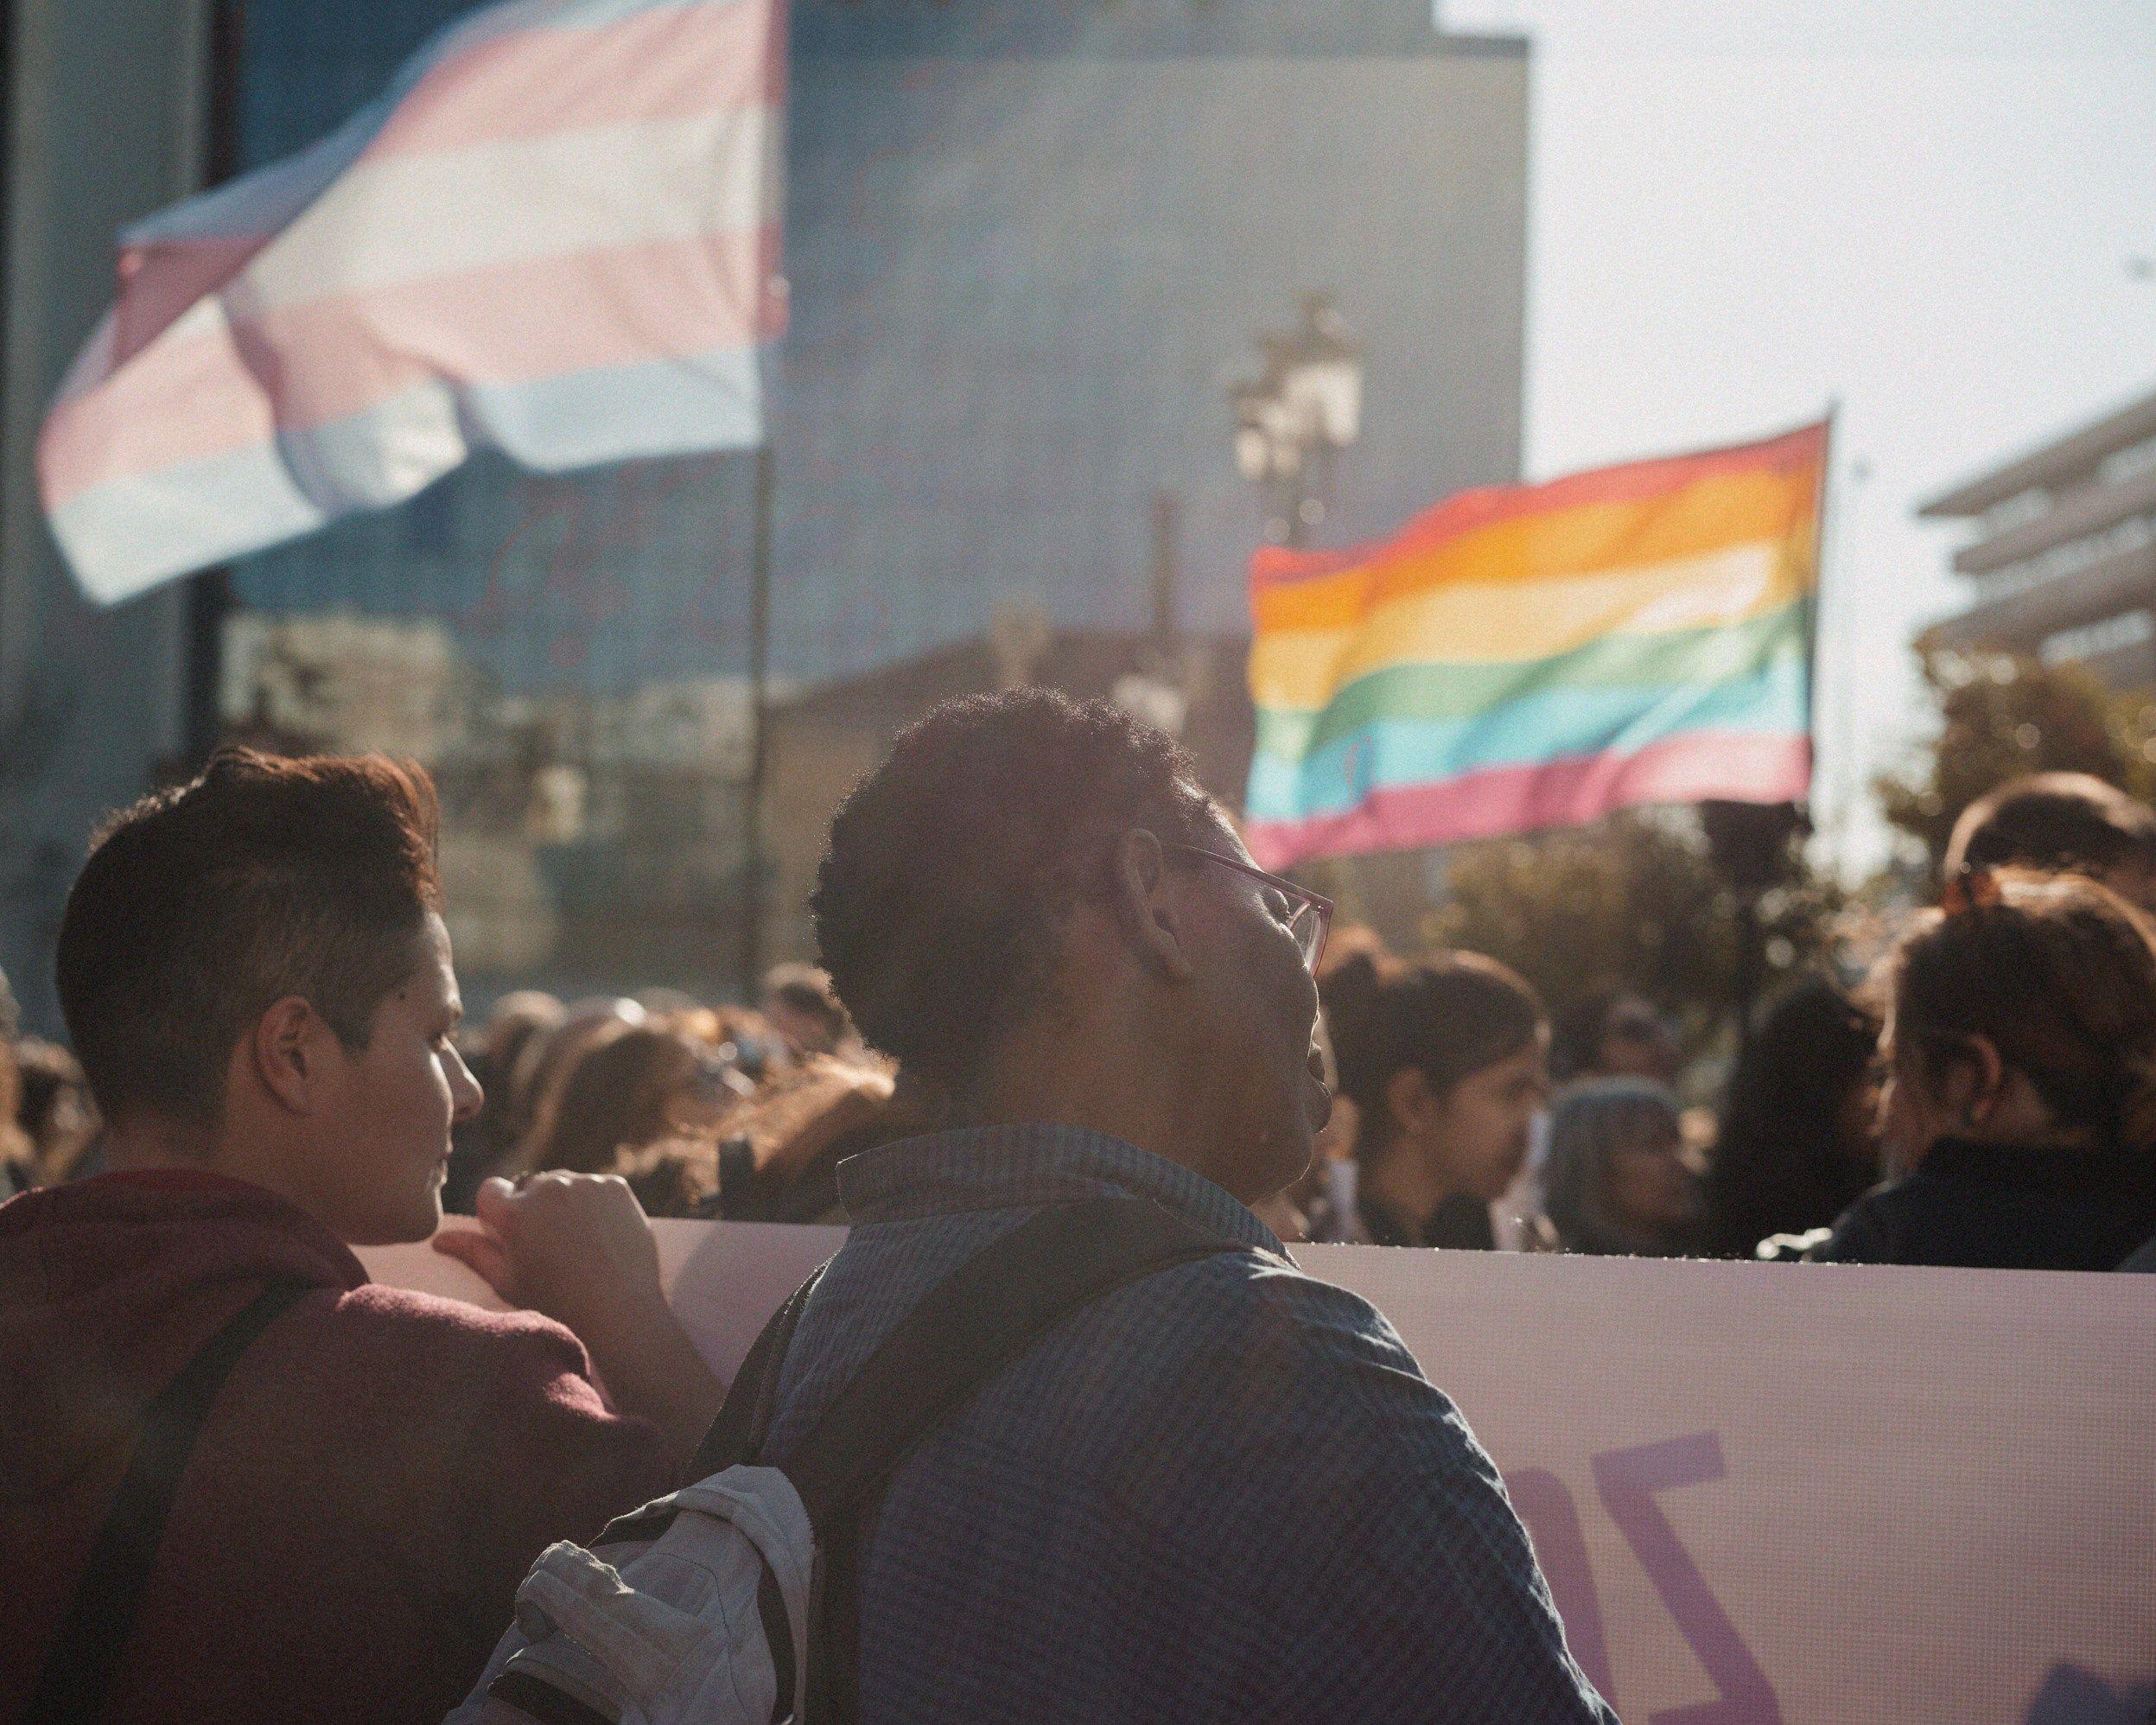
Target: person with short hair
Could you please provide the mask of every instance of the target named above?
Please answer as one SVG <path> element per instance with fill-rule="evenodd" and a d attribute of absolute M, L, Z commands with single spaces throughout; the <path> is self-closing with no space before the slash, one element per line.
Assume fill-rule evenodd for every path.
<path fill-rule="evenodd" d="M 452 1125 L 478 1107 L 480 1093 L 455 1048 L 460 1007 L 436 868 L 436 802 L 424 773 L 378 757 L 285 761 L 229 750 L 190 785 L 143 799 L 103 831 L 69 895 L 57 946 L 57 988 L 73 1043 L 106 1124 L 105 1174 L 0 1205 L 0 1717 L 24 1708 L 110 1524 L 117 1500 L 162 1397 L 236 1316 L 280 1297 L 209 1404 L 169 1504 L 103 1709 L 105 1721 L 436 1720 L 482 1668 L 529 1563 L 553 1539 L 590 1537 L 610 1518 L 668 1488 L 709 1421 L 719 1390 L 666 1310 L 649 1227 L 619 1182 L 562 1178 L 482 1193 L 483 1225 L 442 1241 L 511 1296 L 569 1321 L 500 1313 L 372 1284 L 351 1247 L 424 1240 L 436 1232 Z M 586 1345 L 623 1414 L 601 1399 Z"/>
<path fill-rule="evenodd" d="M 1605 988 L 1576 1002 L 1556 1017 L 1550 1035 L 1549 1066 L 1554 1080 L 1564 1085 L 1600 1077 L 1638 1077 L 1668 1085 L 1676 1083 L 1681 1064 L 1681 1049 L 1675 1026 L 1651 1003 L 1628 990 Z"/>
<path fill-rule="evenodd" d="M 1890 1182 L 1856 1201 L 1808 1256 L 1826 1261 L 2109 1271 L 2156 1233 L 2156 924 L 2108 888 L 2079 875 L 1972 869 L 1950 883 L 1942 907 L 1920 918 L 1890 955 L 1886 970 L 1889 1009 L 1881 1046 L 1889 1071 L 1882 1112 Z"/>
<path fill-rule="evenodd" d="M 1174 742 L 1112 706 L 1033 690 L 946 703 L 907 731 L 836 814 L 811 907 L 823 960 L 867 1041 L 899 1061 L 899 1083 L 937 1129 L 849 1159 L 838 1172 L 853 1230 L 799 1314 L 764 1454 L 779 1466 L 897 1323 L 954 1269 L 1046 1206 L 1103 1195 L 1143 1200 L 1233 1248 L 1130 1282 L 1077 1311 L 938 1427 L 893 1474 L 858 1544 L 833 1553 L 831 1623 L 859 1625 L 823 1656 L 853 1676 L 861 1718 L 918 1721 L 1314 1720 L 1612 1721 L 1578 1667 L 1492 1463 L 1383 1317 L 1360 1298 L 1299 1273 L 1252 1208 L 1302 1174 L 1329 1107 L 1313 1046 L 1326 903 L 1257 867 Z"/>
<path fill-rule="evenodd" d="M 1650 1079 L 1618 1077 L 1587 1080 L 1560 1093 L 1551 1110 L 1547 1154 L 1542 1177 L 1543 1212 L 1561 1250 L 1583 1255 L 1677 1256 L 1693 1244 L 1701 1209 L 1698 1181 L 1684 1158 L 1682 1102 L 1670 1090 Z"/>
<path fill-rule="evenodd" d="M 1490 1250 L 1496 1244 L 1491 1206 L 1511 1190 L 1529 1162 L 1533 1123 L 1547 1096 L 1548 1017 L 1533 989 L 1508 966 L 1480 954 L 1455 951 L 1409 964 L 1364 954 L 1331 971 L 1323 990 L 1343 1093 L 1355 1104 L 1358 1123 L 1354 1214 L 1325 1219 L 1321 1238 L 1390 1245 Z"/>
<path fill-rule="evenodd" d="M 1943 877 L 1951 882 L 1969 868 L 1995 869 L 2015 866 L 2054 872 L 2086 873 L 2145 910 L 2156 911 L 2156 812 L 2111 784 L 2088 773 L 2057 772 L 2026 775 L 2006 783 L 1968 805 L 1955 824 L 1943 862 Z"/>

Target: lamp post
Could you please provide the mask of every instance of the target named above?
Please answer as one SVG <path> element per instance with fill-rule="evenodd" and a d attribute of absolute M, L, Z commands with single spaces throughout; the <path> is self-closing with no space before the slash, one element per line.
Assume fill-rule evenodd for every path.
<path fill-rule="evenodd" d="M 1301 323 L 1291 334 L 1265 333 L 1258 337 L 1262 362 L 1257 376 L 1237 383 L 1230 391 L 1234 424 L 1233 455 L 1238 472 L 1260 487 L 1269 540 L 1299 547 L 1332 507 L 1338 455 L 1359 436 L 1364 375 L 1361 348 L 1326 293 L 1312 292 L 1304 296 Z"/>

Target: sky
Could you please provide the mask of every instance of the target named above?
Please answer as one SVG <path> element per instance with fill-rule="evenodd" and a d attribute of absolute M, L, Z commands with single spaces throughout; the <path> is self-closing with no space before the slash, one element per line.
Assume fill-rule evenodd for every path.
<path fill-rule="evenodd" d="M 1526 469 L 1536 479 L 1597 463 L 1756 437 L 1837 410 L 1822 633 L 1819 795 L 1824 859 L 1859 874 L 1883 861 L 1886 838 L 1865 792 L 1873 774 L 1906 762 L 1925 729 L 1908 644 L 1917 628 L 1963 602 L 1947 562 L 1965 530 L 1917 521 L 1915 506 L 1957 481 L 2156 388 L 2156 273 L 2137 275 L 2131 260 L 2156 258 L 2156 0 L 1439 0 L 1445 29 L 1520 31 L 1533 39 Z"/>

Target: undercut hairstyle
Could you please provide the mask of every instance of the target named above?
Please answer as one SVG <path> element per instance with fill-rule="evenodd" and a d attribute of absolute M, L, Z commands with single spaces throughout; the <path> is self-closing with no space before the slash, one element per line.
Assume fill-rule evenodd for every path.
<path fill-rule="evenodd" d="M 58 941 L 55 982 L 71 1038 L 95 1099 L 108 1121 L 139 1110 L 200 1125 L 216 1122 L 232 1050 L 270 1006 L 291 996 L 306 999 L 349 1047 L 364 1047 L 376 1007 L 412 973 L 414 939 L 442 902 L 436 868 L 439 803 L 423 769 L 379 756 L 282 759 L 237 748 L 220 752 L 193 784 L 145 798 L 103 828 L 69 895 Z"/>
<path fill-rule="evenodd" d="M 2024 867 L 2054 871 L 2101 872 L 2135 863 L 2156 867 L 2156 813 L 2120 789 L 2088 773 L 2048 772 L 2013 780 L 1970 804 L 1956 822 L 1944 857 L 1944 876 L 1951 881 L 1965 868 Z"/>
<path fill-rule="evenodd" d="M 1051 691 L 1028 690 L 948 701 L 899 735 L 888 760 L 851 792 L 836 816 L 811 906 L 822 963 L 865 1040 L 898 1060 L 908 1079 L 963 1087 L 998 1040 L 1040 1006 L 1054 979 L 1060 930 L 1080 896 L 1106 888 L 1111 841 L 1140 826 L 1170 842 L 1203 841 L 1213 830 L 1214 813 L 1189 758 L 1172 739 L 1103 701 L 1078 702 Z"/>
<path fill-rule="evenodd" d="M 2101 1143 L 2156 1150 L 2156 928 L 2145 914 L 2102 885 L 2078 875 L 2010 870 L 1992 876 L 1955 909 L 1925 912 L 1890 956 L 1887 976 L 1892 1002 L 1890 1036 L 1897 1062 L 1906 1062 L 1937 1092 L 1955 1064 L 1970 1060 L 1973 1038 L 1988 1039 L 2006 1067 L 2021 1072 L 2064 1126 L 2087 1130 Z"/>
<path fill-rule="evenodd" d="M 1396 1073 L 1410 1067 L 1421 1071 L 1441 1097 L 1469 1077 L 1517 1053 L 1545 1034 L 1548 1019 L 1540 998 L 1527 982 L 1503 963 L 1481 954 L 1454 950 L 1420 962 L 1404 963 L 1361 952 L 1327 971 L 1320 991 L 1339 1069 L 1339 1087 L 1357 1106 L 1360 1121 L 1357 1154 L 1381 1148 L 1394 1130 L 1387 1089 Z"/>

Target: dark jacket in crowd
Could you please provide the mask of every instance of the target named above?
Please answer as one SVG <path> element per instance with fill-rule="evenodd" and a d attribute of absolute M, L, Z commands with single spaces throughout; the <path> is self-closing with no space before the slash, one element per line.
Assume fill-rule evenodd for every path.
<path fill-rule="evenodd" d="M 864 1722 L 1323 1720 L 1615 1725 L 1567 1651 L 1551 1599 L 1488 1456 L 1386 1321 L 1361 1298 L 1296 1272 L 1263 1222 L 1195 1172 L 1098 1133 L 1042 1124 L 951 1130 L 874 1149 L 842 1165 L 838 1184 L 855 1227 L 805 1307 L 783 1372 L 767 1453 L 779 1462 L 915 1302 L 976 1252 L 1044 1206 L 1110 1194 L 1145 1198 L 1200 1229 L 1253 1249 L 1186 1264 L 1120 1288 L 1067 1319 L 926 1439 L 894 1474 L 861 1553 L 859 1676 Z"/>
<path fill-rule="evenodd" d="M 238 1361 L 211 1411 L 186 1471 L 105 1718 L 110 1722 L 298 1720 L 389 1725 L 438 1719 L 459 1701 L 510 1618 L 514 1589 L 533 1557 L 555 1538 L 588 1538 L 611 1517 L 671 1487 L 672 1467 L 653 1429 L 607 1411 L 578 1341 L 561 1327 L 530 1314 L 502 1314 L 370 1283 L 353 1252 L 302 1212 L 261 1188 L 204 1173 L 117 1174 L 23 1195 L 0 1206 L 0 1719 L 17 1717 L 108 1509 L 147 1404 L 270 1277 L 311 1284 Z"/>
<path fill-rule="evenodd" d="M 1843 1213 L 1827 1240 L 1807 1255 L 1818 1261 L 2015 1269 L 2098 1271 L 2115 1270 L 2156 1232 L 2156 1158 L 2145 1152 L 1987 1143 L 1949 1138 L 1932 1146 L 1913 1174 L 1868 1193 Z"/>

